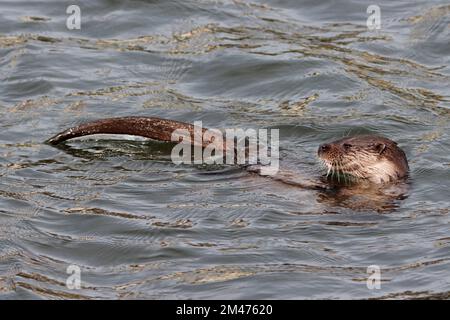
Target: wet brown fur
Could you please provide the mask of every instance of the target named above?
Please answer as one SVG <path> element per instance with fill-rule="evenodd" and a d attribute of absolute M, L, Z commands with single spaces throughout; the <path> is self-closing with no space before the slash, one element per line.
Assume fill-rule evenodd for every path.
<path fill-rule="evenodd" d="M 177 129 L 185 130 L 190 133 L 192 142 L 194 139 L 194 126 L 190 124 L 173 120 L 169 120 L 155 117 L 121 117 L 119 118 L 111 118 L 98 120 L 81 124 L 77 126 L 68 129 L 58 134 L 47 140 L 47 143 L 55 145 L 67 140 L 78 137 L 97 134 L 124 134 L 145 137 L 160 141 L 165 141 L 170 142 L 172 133 Z M 206 140 L 202 142 L 204 148 L 211 142 Z M 208 129 L 203 129 L 203 134 L 206 130 Z"/>
<path fill-rule="evenodd" d="M 374 135 L 359 135 L 361 136 L 348 137 L 331 142 L 320 146 L 318 150 L 318 155 L 328 168 L 328 174 L 335 175 L 347 175 L 361 179 L 365 179 L 377 183 L 391 182 L 405 177 L 408 173 L 409 169 L 407 159 L 403 150 L 398 147 L 397 143 L 385 137 Z"/>

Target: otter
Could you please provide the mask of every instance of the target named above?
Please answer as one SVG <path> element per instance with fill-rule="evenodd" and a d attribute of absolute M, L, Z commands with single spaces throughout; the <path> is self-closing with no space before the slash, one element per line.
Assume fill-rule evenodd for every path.
<path fill-rule="evenodd" d="M 358 135 L 360 136 L 347 137 L 328 143 L 320 145 L 318 149 L 318 156 L 328 169 L 326 178 L 331 180 L 356 181 L 366 181 L 371 183 L 380 184 L 398 181 L 406 177 L 409 170 L 407 159 L 403 150 L 398 147 L 397 143 L 385 137 L 374 135 Z M 187 123 L 154 117 L 122 117 L 104 119 L 88 122 L 68 129 L 47 140 L 48 144 L 55 145 L 72 138 L 96 134 L 122 134 L 139 136 L 161 141 L 173 142 L 171 138 L 172 132 L 177 129 L 185 129 L 193 136 L 194 126 Z M 329 184 L 315 181 L 294 181 L 291 174 L 285 171 L 272 178 L 290 184 L 305 188 L 322 189 L 329 189 Z M 257 166 L 247 166 L 247 171 L 261 173 L 261 168 Z M 201 146 L 205 147 L 211 141 L 205 140 Z M 203 128 L 204 132 L 208 129 Z"/>
<path fill-rule="evenodd" d="M 341 174 L 344 178 L 348 176 L 355 178 L 367 180 L 374 183 L 383 183 L 396 181 L 403 178 L 407 175 L 409 168 L 406 156 L 403 150 L 398 147 L 397 143 L 385 137 L 374 135 L 359 135 L 361 136 L 347 137 L 328 143 L 320 145 L 318 151 L 318 156 L 324 163 L 328 169 L 327 175 Z"/>

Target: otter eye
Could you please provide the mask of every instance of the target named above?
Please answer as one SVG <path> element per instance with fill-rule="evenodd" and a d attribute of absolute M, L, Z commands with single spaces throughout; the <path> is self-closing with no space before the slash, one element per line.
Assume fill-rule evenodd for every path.
<path fill-rule="evenodd" d="M 345 148 L 349 148 L 353 146 L 352 145 L 348 143 L 344 143 L 343 145 Z"/>
<path fill-rule="evenodd" d="M 377 144 L 375 146 L 375 150 L 380 154 L 382 154 L 385 149 L 386 149 L 386 145 L 382 143 Z"/>

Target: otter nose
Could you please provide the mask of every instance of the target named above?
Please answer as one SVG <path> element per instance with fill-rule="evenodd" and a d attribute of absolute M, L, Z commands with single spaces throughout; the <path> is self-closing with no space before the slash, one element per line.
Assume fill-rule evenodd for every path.
<path fill-rule="evenodd" d="M 320 154 L 328 151 L 331 147 L 329 144 L 323 144 L 319 146 L 318 153 Z"/>

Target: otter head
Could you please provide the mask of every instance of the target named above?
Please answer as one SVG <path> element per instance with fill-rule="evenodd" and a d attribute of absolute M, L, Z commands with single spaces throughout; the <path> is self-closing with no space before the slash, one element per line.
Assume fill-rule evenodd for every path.
<path fill-rule="evenodd" d="M 397 180 L 406 176 L 409 170 L 407 160 L 404 152 L 397 145 L 397 143 L 384 137 L 369 135 L 364 135 L 345 138 L 321 145 L 318 150 L 318 156 L 324 163 L 328 169 L 327 175 L 337 176 L 344 175 L 367 180 L 376 183 L 383 183 Z"/>

